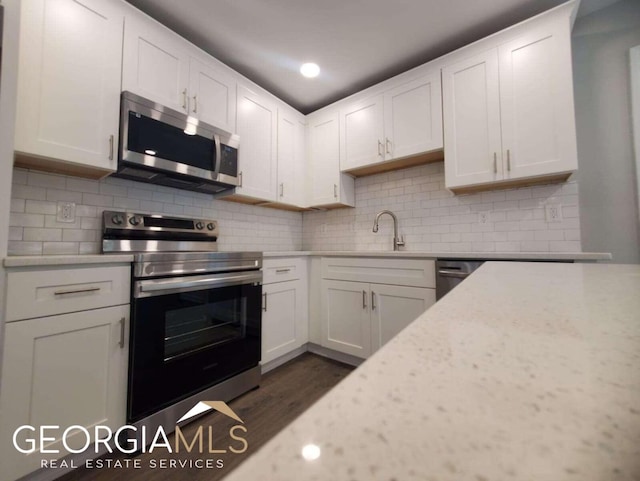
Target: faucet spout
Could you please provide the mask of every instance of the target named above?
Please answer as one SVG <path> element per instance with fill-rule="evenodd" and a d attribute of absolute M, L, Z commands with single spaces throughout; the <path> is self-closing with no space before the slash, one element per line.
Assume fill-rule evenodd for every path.
<path fill-rule="evenodd" d="M 404 239 L 398 236 L 398 220 L 395 214 L 388 210 L 383 210 L 377 214 L 374 221 L 373 230 L 374 234 L 378 232 L 379 220 L 382 215 L 387 214 L 391 216 L 393 220 L 394 228 L 393 251 L 399 251 L 399 247 L 405 245 Z"/>

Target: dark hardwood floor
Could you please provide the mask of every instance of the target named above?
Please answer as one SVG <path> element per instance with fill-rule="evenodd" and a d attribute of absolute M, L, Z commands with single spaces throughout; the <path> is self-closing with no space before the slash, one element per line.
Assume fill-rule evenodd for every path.
<path fill-rule="evenodd" d="M 197 444 L 191 452 L 170 453 L 162 448 L 152 453 L 144 453 L 129 459 L 130 467 L 97 468 L 95 460 L 92 470 L 83 466 L 58 479 L 65 481 L 103 481 L 121 479 L 129 481 L 168 480 L 201 480 L 212 481 L 222 479 L 241 463 L 351 372 L 353 367 L 309 353 L 305 353 L 284 365 L 264 375 L 260 387 L 227 403 L 244 422 L 247 432 L 235 431 L 236 435 L 247 440 L 248 446 L 246 452 L 239 454 L 228 452 L 224 454 L 209 453 L 209 443 L 214 450 L 243 449 L 243 442 L 230 438 L 229 429 L 239 423 L 217 412 L 213 412 L 184 427 L 183 434 L 188 443 L 192 440 L 199 426 L 203 426 L 204 453 L 200 453 Z M 170 467 L 171 460 L 182 463 L 210 459 L 214 467 Z M 101 458 L 105 464 L 117 460 L 124 464 L 128 459 L 114 453 Z M 169 436 L 169 443 L 174 447 L 174 434 Z M 217 461 L 222 460 L 223 468 L 215 467 Z M 140 464 L 140 468 L 133 468 L 134 460 Z M 208 431 L 210 425 L 212 434 L 210 444 Z M 168 467 L 161 468 L 163 461 Z"/>

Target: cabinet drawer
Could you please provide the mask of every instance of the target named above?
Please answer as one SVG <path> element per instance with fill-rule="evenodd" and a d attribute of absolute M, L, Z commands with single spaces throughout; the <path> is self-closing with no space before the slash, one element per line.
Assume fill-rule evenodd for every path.
<path fill-rule="evenodd" d="M 322 278 L 339 280 L 419 287 L 435 288 L 435 261 L 431 260 L 415 259 L 359 258 L 326 257 L 322 259 Z"/>
<path fill-rule="evenodd" d="M 9 271 L 7 277 L 7 295 L 6 310 L 7 322 L 79 311 L 130 303 L 130 265 L 124 266 L 107 266 L 101 267 L 91 266 L 75 268 L 52 268 L 41 270 Z"/>
<path fill-rule="evenodd" d="M 300 258 L 279 258 L 275 259 L 263 259 L 263 284 L 269 284 L 277 282 L 281 282 L 300 279 L 301 277 L 305 275 L 304 260 Z"/>

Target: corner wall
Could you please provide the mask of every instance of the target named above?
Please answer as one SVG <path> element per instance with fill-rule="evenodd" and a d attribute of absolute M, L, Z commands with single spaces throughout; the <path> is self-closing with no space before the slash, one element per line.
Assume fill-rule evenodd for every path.
<path fill-rule="evenodd" d="M 577 19 L 573 33 L 573 61 L 579 167 L 580 216 L 582 246 L 585 251 L 604 251 L 613 253 L 613 263 L 640 263 L 640 226 L 638 220 L 638 209 L 635 164 L 632 133 L 629 70 L 629 48 L 640 44 L 640 3 L 636 0 L 623 0 L 608 7 Z"/>

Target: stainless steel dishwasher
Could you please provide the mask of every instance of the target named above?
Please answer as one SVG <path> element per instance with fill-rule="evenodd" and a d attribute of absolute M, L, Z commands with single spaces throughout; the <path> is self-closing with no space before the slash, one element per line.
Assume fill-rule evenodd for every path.
<path fill-rule="evenodd" d="M 484 260 L 474 260 L 440 259 L 436 261 L 436 300 L 440 299 L 472 273 L 475 270 L 483 264 Z"/>

